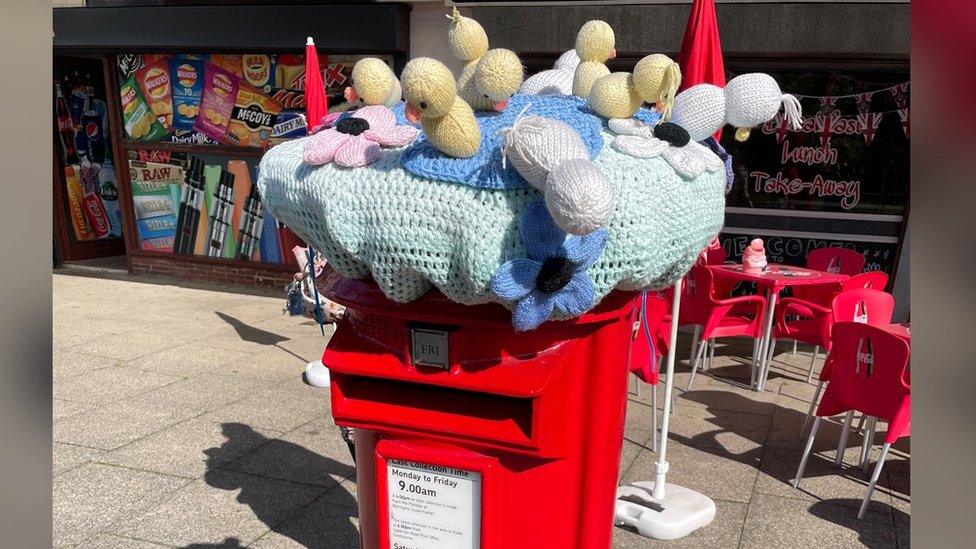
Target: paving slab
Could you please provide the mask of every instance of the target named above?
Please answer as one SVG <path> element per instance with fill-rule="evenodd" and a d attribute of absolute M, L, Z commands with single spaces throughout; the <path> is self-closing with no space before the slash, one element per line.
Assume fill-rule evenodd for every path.
<path fill-rule="evenodd" d="M 124 363 L 125 367 L 140 370 L 188 377 L 197 374 L 210 371 L 224 364 L 247 359 L 251 354 L 241 351 L 236 351 L 212 347 L 203 342 L 198 341 L 150 354 Z"/>
<path fill-rule="evenodd" d="M 54 398 L 52 401 L 52 419 L 54 421 L 85 412 L 96 408 L 96 405 L 70 401 Z"/>
<path fill-rule="evenodd" d="M 857 510 L 846 501 L 830 501 L 810 502 L 778 497 L 764 494 L 757 494 L 750 505 L 742 533 L 740 548 L 801 547 L 866 547 L 879 549 L 895 547 L 895 536 L 889 507 L 879 511 L 869 511 L 863 520 L 857 520 Z"/>
<path fill-rule="evenodd" d="M 123 401 L 53 421 L 53 441 L 92 447 L 105 450 L 112 450 L 194 416 L 199 412 L 184 407 L 155 405 L 147 403 L 130 401 Z"/>
<path fill-rule="evenodd" d="M 100 461 L 133 468 L 189 478 L 201 478 L 209 468 L 214 468 L 229 462 L 268 442 L 279 433 L 263 430 L 256 430 L 241 424 L 217 424 L 203 419 L 191 419 L 172 426 L 101 456 Z"/>
<path fill-rule="evenodd" d="M 248 353 L 238 359 L 227 362 L 213 370 L 214 373 L 256 379 L 265 380 L 276 383 L 289 379 L 299 379 L 309 360 L 297 355 L 290 351 L 281 347 L 276 346 L 258 352 Z"/>
<path fill-rule="evenodd" d="M 183 546 L 194 544 L 220 544 L 229 539 L 237 539 L 242 546 L 250 543 L 309 503 L 324 491 L 322 488 L 270 479 L 229 471 L 215 469 L 208 472 L 203 479 L 191 481 L 167 499 L 144 512 L 120 522 L 109 528 L 108 532 L 170 545 Z"/>
<path fill-rule="evenodd" d="M 104 451 L 85 447 L 58 443 L 54 443 L 52 450 L 52 474 L 56 476 L 68 470 L 92 461 L 104 454 Z"/>
<path fill-rule="evenodd" d="M 100 464 L 86 464 L 68 471 L 56 477 L 53 484 L 53 506 L 52 511 L 54 544 L 76 544 L 93 536 L 116 521 L 124 518 L 159 501 L 185 484 L 185 480 L 158 474 Z"/>
<path fill-rule="evenodd" d="M 52 352 L 53 372 L 53 381 L 58 382 L 73 377 L 118 364 L 116 359 L 94 356 L 85 354 L 67 349 L 54 348 Z"/>
<path fill-rule="evenodd" d="M 225 405 L 238 401 L 267 387 L 269 382 L 261 380 L 251 379 L 234 376 L 221 375 L 211 372 L 205 372 L 141 395 L 134 397 L 130 400 L 163 407 L 181 407 L 192 411 L 196 415 L 217 409 Z"/>
<path fill-rule="evenodd" d="M 112 334 L 99 336 L 81 344 L 69 347 L 71 350 L 97 356 L 112 358 L 120 360 L 130 360 L 166 349 L 175 347 L 187 343 L 184 334 L 172 333 L 163 333 L 145 330 L 134 330 L 123 334 Z"/>
<path fill-rule="evenodd" d="M 219 423 L 238 422 L 257 428 L 262 428 L 285 432 L 290 431 L 316 418 L 328 413 L 328 401 L 323 397 L 321 389 L 306 386 L 297 378 L 292 382 L 300 387 L 295 391 L 276 387 L 259 391 L 244 399 L 213 411 L 205 415 L 205 419 Z"/>
<path fill-rule="evenodd" d="M 85 541 L 79 546 L 88 549 L 157 549 L 164 548 L 169 546 L 157 544 L 145 541 L 108 534 L 99 534 L 91 539 Z"/>
<path fill-rule="evenodd" d="M 53 394 L 55 398 L 98 405 L 109 404 L 160 387 L 179 381 L 180 377 L 166 374 L 129 369 L 116 365 L 95 370 L 85 375 L 71 377 L 60 381 L 53 386 Z"/>

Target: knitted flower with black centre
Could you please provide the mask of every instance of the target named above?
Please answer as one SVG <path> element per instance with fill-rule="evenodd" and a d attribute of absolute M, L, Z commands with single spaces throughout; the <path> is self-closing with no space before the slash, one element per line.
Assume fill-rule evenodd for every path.
<path fill-rule="evenodd" d="M 535 329 L 549 319 L 556 310 L 564 316 L 577 317 L 593 307 L 596 301 L 594 284 L 586 270 L 600 258 L 609 237 L 608 229 L 600 229 L 583 236 L 569 236 L 555 225 L 542 201 L 536 201 L 527 205 L 520 218 L 519 227 L 522 240 L 528 257 L 512 259 L 503 263 L 492 279 L 491 290 L 502 300 L 515 303 L 512 322 L 517 332 Z"/>
<path fill-rule="evenodd" d="M 382 105 L 362 107 L 349 116 L 341 119 L 332 127 L 322 130 L 307 139 L 303 153 L 304 161 L 310 165 L 321 165 L 332 162 L 344 167 L 359 167 L 374 162 L 380 155 L 380 147 L 401 147 L 413 141 L 417 136 L 419 130 L 410 126 L 396 125 L 396 118 L 392 110 Z"/>
<path fill-rule="evenodd" d="M 725 169 L 725 163 L 707 147 L 690 139 L 689 133 L 676 124 L 665 122 L 650 125 L 637 119 L 611 119 L 608 123 L 609 128 L 618 135 L 612 143 L 612 147 L 625 154 L 639 158 L 651 158 L 659 156 L 666 160 L 679 175 L 687 179 L 695 178 L 705 171 L 712 172 Z"/>

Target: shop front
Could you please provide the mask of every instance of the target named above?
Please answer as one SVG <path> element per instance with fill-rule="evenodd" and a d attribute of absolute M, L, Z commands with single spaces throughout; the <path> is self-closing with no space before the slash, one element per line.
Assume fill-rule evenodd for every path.
<path fill-rule="evenodd" d="M 377 56 L 398 72 L 407 60 L 408 6 L 386 4 L 351 6 L 167 6 L 91 7 L 54 10 L 57 135 L 55 143 L 56 250 L 64 262 L 123 254 L 129 271 L 224 283 L 278 287 L 291 279 L 298 266 L 292 249 L 305 243 L 266 210 L 255 185 L 258 165 L 265 151 L 278 143 L 306 135 L 304 50 L 307 36 L 315 38 L 330 105 L 339 105 L 357 59 Z"/>

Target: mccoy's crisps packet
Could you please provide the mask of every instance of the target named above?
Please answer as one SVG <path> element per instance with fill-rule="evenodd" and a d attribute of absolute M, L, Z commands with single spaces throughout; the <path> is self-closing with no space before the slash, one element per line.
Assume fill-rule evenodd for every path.
<path fill-rule="evenodd" d="M 264 147 L 270 145 L 271 132 L 282 109 L 280 105 L 254 87 L 242 82 L 239 89 L 237 98 L 232 114 L 226 139 L 234 145 Z"/>
<path fill-rule="evenodd" d="M 172 79 L 172 94 L 174 110 L 173 126 L 176 130 L 187 131 L 192 130 L 200 110 L 203 92 L 204 76 L 204 62 L 200 60 L 182 59 L 177 58 L 170 60 L 170 71 Z"/>
<path fill-rule="evenodd" d="M 148 141 L 156 141 L 165 136 L 167 132 L 150 110 L 143 98 L 134 74 L 124 81 L 120 86 L 120 96 L 123 113 L 124 125 L 127 134 L 133 139 Z"/>
<path fill-rule="evenodd" d="M 173 108 L 168 60 L 164 58 L 143 67 L 136 72 L 136 77 L 144 97 L 150 108 L 166 131 L 172 130 Z"/>
<path fill-rule="evenodd" d="M 240 83 L 240 79 L 231 73 L 209 62 L 205 64 L 203 94 L 200 107 L 200 113 L 195 122 L 193 129 L 223 144 L 230 144 L 226 137 L 231 115 L 233 111 Z"/>

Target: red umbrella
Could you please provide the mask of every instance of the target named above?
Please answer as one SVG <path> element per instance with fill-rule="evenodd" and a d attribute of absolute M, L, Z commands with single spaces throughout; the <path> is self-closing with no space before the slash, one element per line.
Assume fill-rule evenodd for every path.
<path fill-rule="evenodd" d="M 310 134 L 320 127 L 323 119 L 328 112 L 328 99 L 325 90 L 319 65 L 318 54 L 312 37 L 308 37 L 306 47 L 305 99 L 306 103 L 306 116 Z"/>
<path fill-rule="evenodd" d="M 686 27 L 679 59 L 682 75 L 681 89 L 704 83 L 724 87 L 726 83 L 725 71 L 714 0 L 694 0 L 691 13 Z M 721 128 L 714 136 L 716 140 L 720 140 L 722 132 Z"/>

